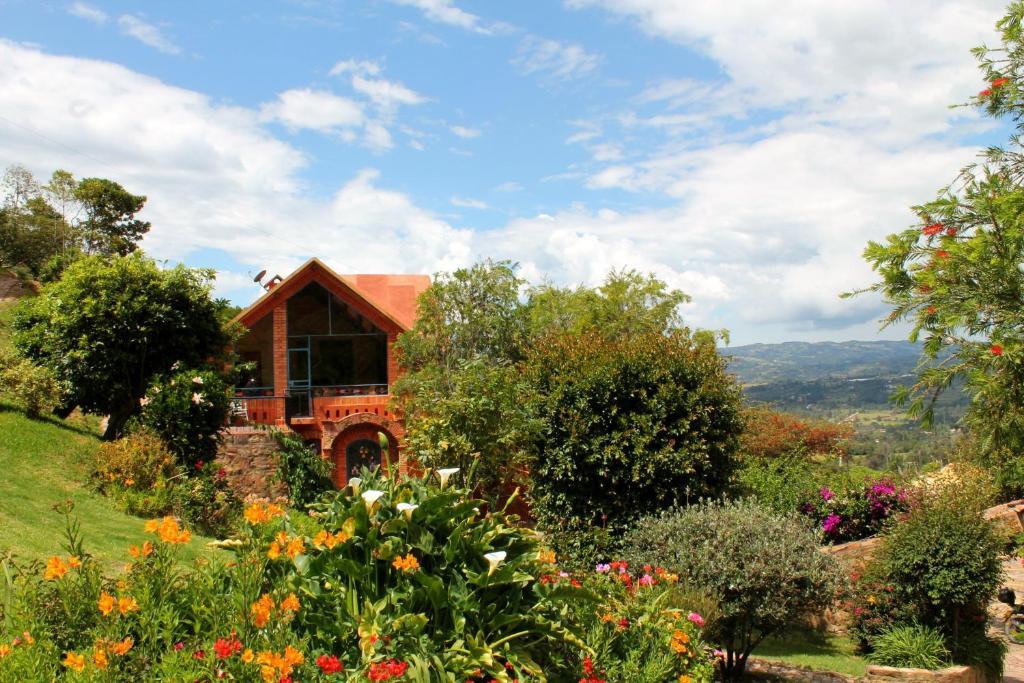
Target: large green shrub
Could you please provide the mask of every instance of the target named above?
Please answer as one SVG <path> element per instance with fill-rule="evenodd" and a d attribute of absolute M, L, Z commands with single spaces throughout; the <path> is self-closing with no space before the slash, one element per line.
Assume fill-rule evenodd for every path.
<path fill-rule="evenodd" d="M 0 348 L 0 393 L 18 402 L 23 408 L 27 416 L 37 418 L 50 411 L 63 400 L 63 391 L 53 374 L 48 369 Z"/>
<path fill-rule="evenodd" d="M 1003 575 L 1001 556 L 1007 541 L 994 522 L 987 520 L 972 506 L 958 495 L 937 495 L 924 497 L 905 521 L 893 527 L 885 537 L 878 561 L 897 601 L 913 606 L 914 616 L 920 624 L 938 629 L 943 634 L 955 660 L 960 661 L 968 654 L 968 642 L 973 642 L 977 631 L 984 633 L 986 609 L 995 596 Z"/>
<path fill-rule="evenodd" d="M 651 562 L 679 575 L 680 582 L 706 593 L 718 600 L 721 613 L 717 628 L 720 644 L 726 652 L 722 673 L 729 679 L 742 677 L 749 654 L 765 638 L 809 613 L 831 606 L 838 590 L 839 574 L 835 560 L 820 551 L 816 534 L 799 517 L 776 515 L 750 501 L 705 503 L 643 519 L 635 523 L 625 538 L 625 557 L 630 563 Z"/>
<path fill-rule="evenodd" d="M 721 495 L 730 482 L 742 423 L 738 414 L 740 391 L 710 339 L 682 331 L 610 340 L 591 334 L 551 338 L 537 345 L 530 360 L 538 394 L 536 411 L 545 426 L 536 444 L 536 461 L 533 471 L 532 509 L 557 551 L 585 564 L 614 555 L 614 543 L 636 518 L 678 503 Z"/>
<path fill-rule="evenodd" d="M 816 474 L 814 467 L 803 453 L 789 453 L 772 458 L 751 457 L 746 459 L 736 475 L 742 492 L 754 498 L 763 506 L 779 514 L 788 514 L 799 509 L 801 503 L 818 490 L 820 479 Z"/>

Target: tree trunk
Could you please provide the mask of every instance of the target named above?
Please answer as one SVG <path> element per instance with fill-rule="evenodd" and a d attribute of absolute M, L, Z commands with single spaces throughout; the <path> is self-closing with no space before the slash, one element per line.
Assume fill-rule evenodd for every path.
<path fill-rule="evenodd" d="M 102 437 L 105 440 L 113 440 L 119 438 L 123 435 L 126 424 L 133 414 L 135 406 L 135 402 L 130 402 L 116 407 L 107 418 L 107 425 Z"/>
<path fill-rule="evenodd" d="M 77 405 L 73 404 L 65 404 L 57 406 L 53 411 L 54 415 L 61 419 L 65 419 L 74 411 Z"/>

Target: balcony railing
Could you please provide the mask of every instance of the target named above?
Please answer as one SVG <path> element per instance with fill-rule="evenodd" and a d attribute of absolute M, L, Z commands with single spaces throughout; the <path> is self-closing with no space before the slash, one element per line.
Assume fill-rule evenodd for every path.
<path fill-rule="evenodd" d="M 237 423 L 274 424 L 281 420 L 289 421 L 295 418 L 313 417 L 318 405 L 335 400 L 344 403 L 346 398 L 356 399 L 373 396 L 386 396 L 388 392 L 388 384 L 362 384 L 358 385 L 338 385 L 288 389 L 286 396 L 274 396 L 272 387 L 248 387 L 236 388 L 235 396 L 232 400 L 232 423 Z"/>

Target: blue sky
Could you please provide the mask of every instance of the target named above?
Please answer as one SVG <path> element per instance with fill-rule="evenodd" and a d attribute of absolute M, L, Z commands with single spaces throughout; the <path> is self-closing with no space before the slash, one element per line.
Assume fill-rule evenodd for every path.
<path fill-rule="evenodd" d="M 0 164 L 21 163 L 44 179 L 55 168 L 114 179 L 150 199 L 144 214 L 155 225 L 143 246 L 156 257 L 219 269 L 218 292 L 244 305 L 259 293 L 246 279 L 262 267 L 283 273 L 316 255 L 341 272 L 438 272 L 488 257 L 513 259 L 531 281 L 597 284 L 611 268 L 631 267 L 654 273 L 694 296 L 682 313 L 692 325 L 731 329 L 733 342 L 875 338 L 881 304 L 875 299 L 840 300 L 837 293 L 871 282 L 859 255 L 865 243 L 912 222 L 908 206 L 927 199 L 985 144 L 1005 138 L 1006 131 L 966 109 L 948 109 L 983 87 L 967 49 L 992 37 L 1002 3 L 935 0 L 841 3 L 800 0 L 680 3 L 676 0 L 582 0 L 492 3 L 451 0 L 408 0 L 179 3 L 0 1 Z"/>

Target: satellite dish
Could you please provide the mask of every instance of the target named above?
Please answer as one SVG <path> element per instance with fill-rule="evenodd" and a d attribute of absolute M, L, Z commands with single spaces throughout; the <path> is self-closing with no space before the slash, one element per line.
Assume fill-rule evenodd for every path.
<path fill-rule="evenodd" d="M 253 282 L 258 283 L 260 283 L 267 272 L 265 268 L 264 270 L 262 270 L 253 278 Z"/>

